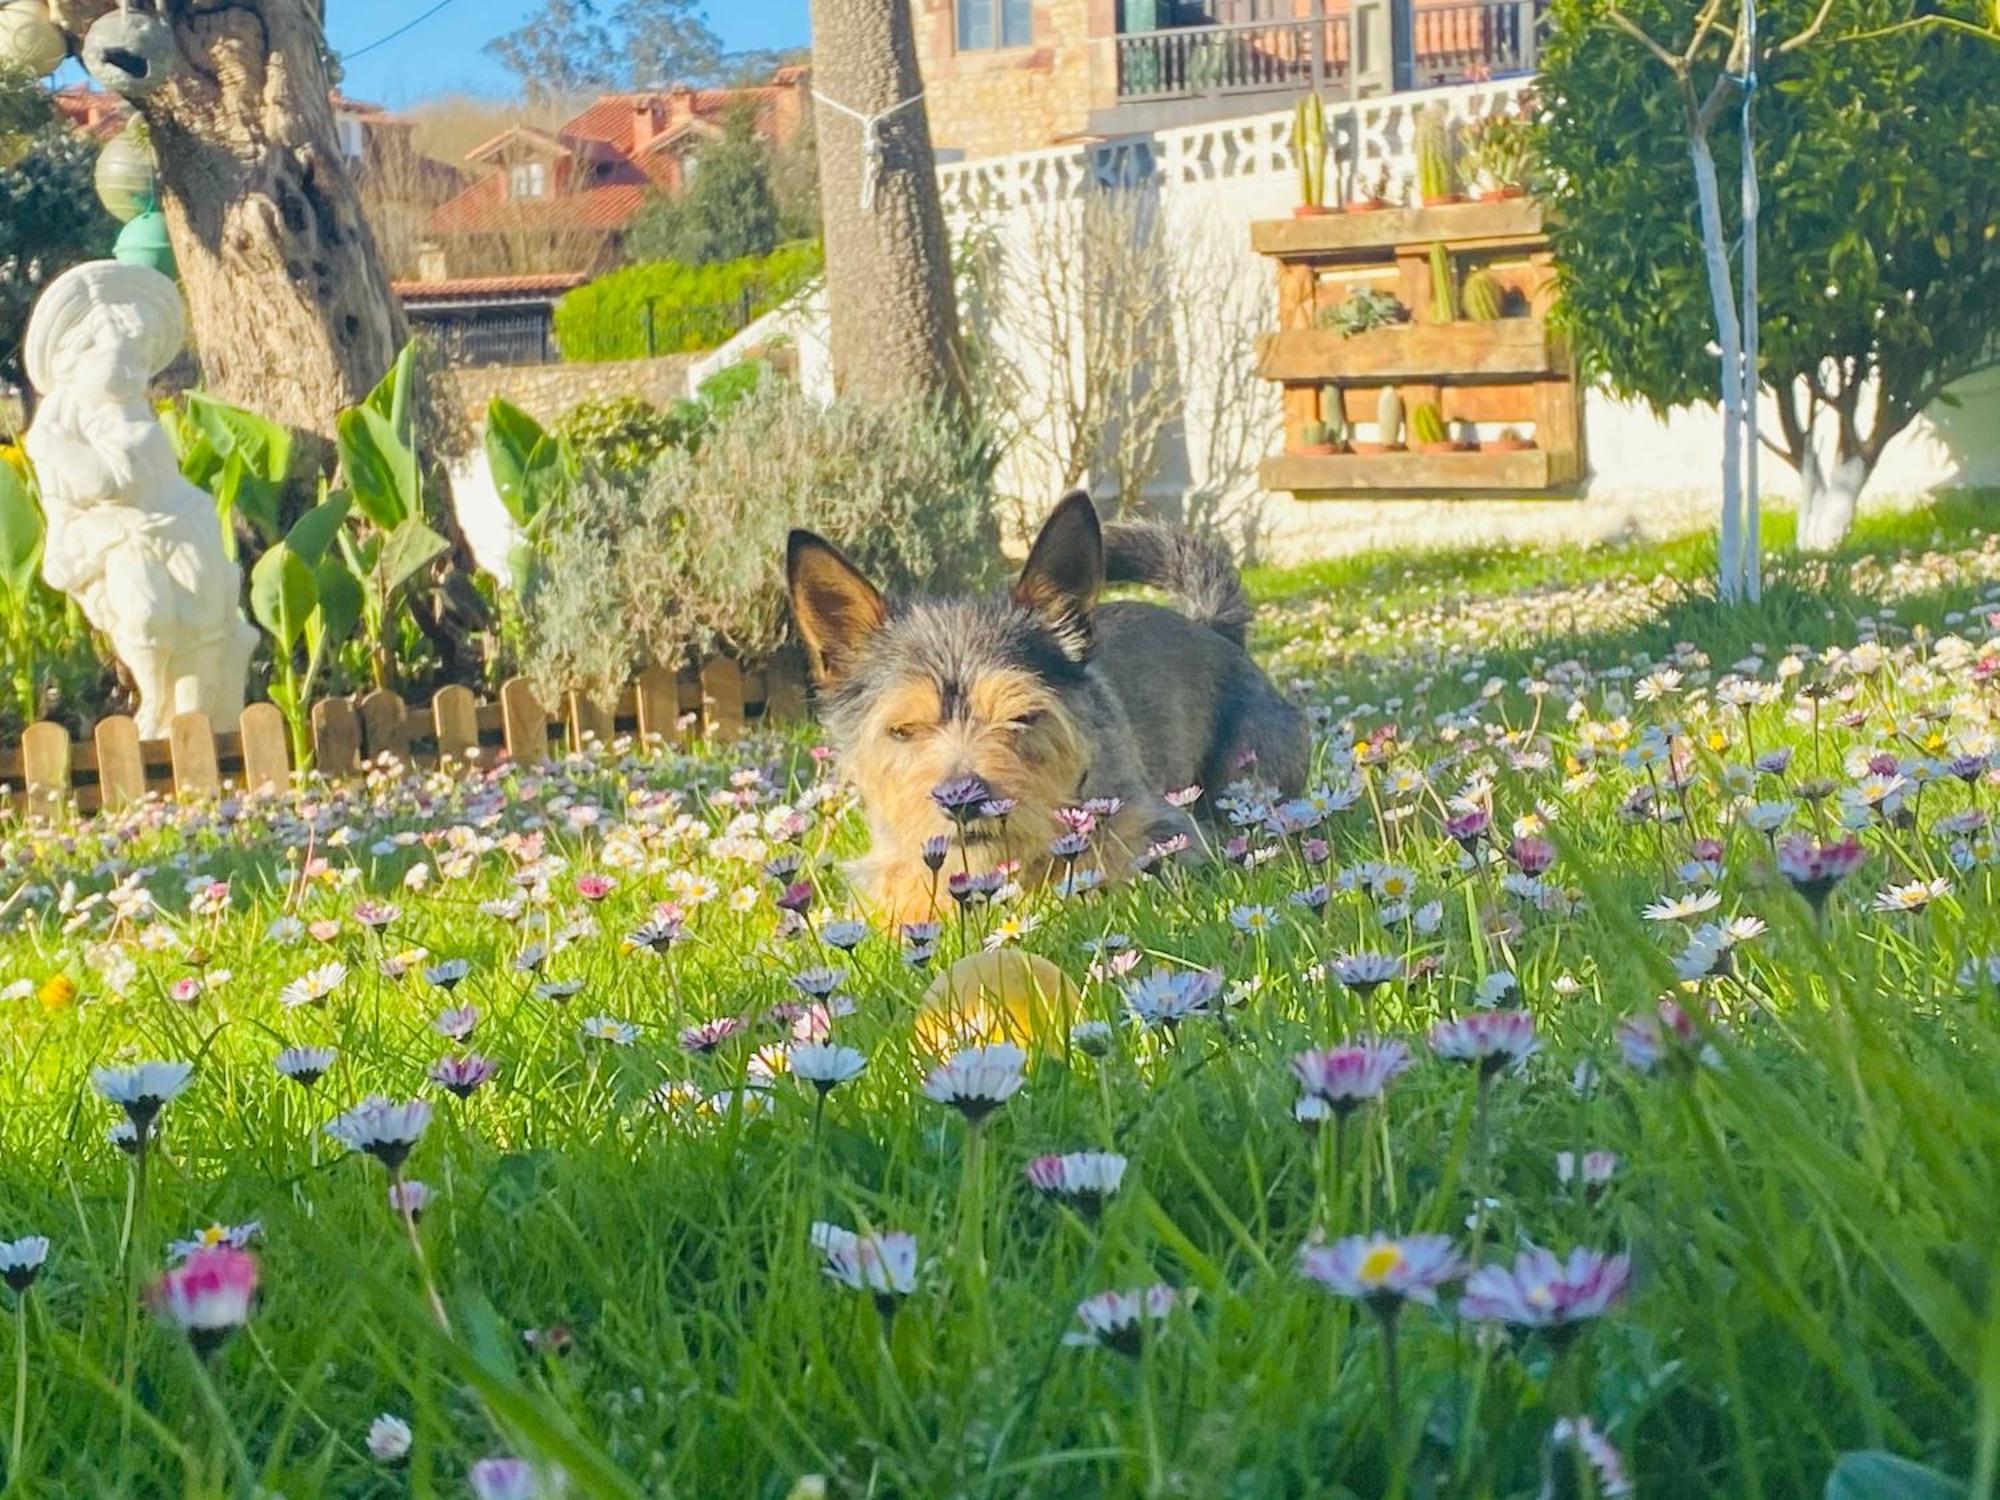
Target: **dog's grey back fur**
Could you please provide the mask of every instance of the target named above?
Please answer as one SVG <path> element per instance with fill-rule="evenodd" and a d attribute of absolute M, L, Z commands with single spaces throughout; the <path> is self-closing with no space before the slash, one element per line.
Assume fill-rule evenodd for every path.
<path fill-rule="evenodd" d="M 1175 597 L 1189 616 L 1239 646 L 1245 645 L 1252 607 L 1233 559 L 1220 544 L 1191 530 L 1154 521 L 1134 520 L 1116 522 L 1104 528 L 1105 574 L 1108 583 L 1136 583 L 1159 587 Z"/>

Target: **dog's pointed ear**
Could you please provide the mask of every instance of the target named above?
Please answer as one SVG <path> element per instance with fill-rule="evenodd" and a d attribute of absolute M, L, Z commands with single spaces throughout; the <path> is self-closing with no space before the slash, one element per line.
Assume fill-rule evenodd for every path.
<path fill-rule="evenodd" d="M 1091 616 L 1104 582 L 1105 565 L 1102 531 L 1094 504 L 1086 494 L 1076 490 L 1063 499 L 1041 528 L 1012 594 L 1016 602 L 1044 618 L 1055 631 L 1066 655 L 1077 661 L 1087 659 L 1093 642 Z"/>
<path fill-rule="evenodd" d="M 887 620 L 888 608 L 881 594 L 835 546 L 810 531 L 793 530 L 788 537 L 787 562 L 788 586 L 795 622 L 807 650 L 816 680 L 828 683 L 847 672 L 863 643 Z"/>

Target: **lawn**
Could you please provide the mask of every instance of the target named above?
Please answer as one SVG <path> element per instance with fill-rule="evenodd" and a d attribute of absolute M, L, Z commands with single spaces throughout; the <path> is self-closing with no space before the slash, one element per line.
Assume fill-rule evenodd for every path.
<path fill-rule="evenodd" d="M 2000 926 L 1993 867 L 2000 561 L 1973 496 L 1863 527 L 1840 559 L 1776 565 L 1762 604 L 1726 611 L 1706 593 L 1704 545 L 1363 559 L 1259 578 L 1265 656 L 1319 711 L 1315 789 L 1291 805 L 1216 786 L 1212 864 L 1076 897 L 1041 887 L 943 911 L 935 934 L 865 927 L 839 874 L 858 820 L 808 739 L 447 775 L 396 771 L 284 800 L 145 811 L 60 832 L 8 829 L 0 846 L 0 1239 L 46 1235 L 46 1263 L 12 1249 L 0 1405 L 9 1496 L 1203 1497 L 1991 1497 L 2000 1458 Z M 1074 1007 L 1035 1006 L 1020 1052 L 945 1059 L 987 1036 L 938 1025 L 922 997 L 962 947 L 1039 953 L 1075 981 Z M 181 1073 L 130 1073 L 146 1060 L 193 1065 L 143 1136 L 110 1095 L 170 1093 Z M 1019 1084 L 983 1113 L 934 1096 Z M 429 1108 L 349 1113 L 371 1093 Z"/>

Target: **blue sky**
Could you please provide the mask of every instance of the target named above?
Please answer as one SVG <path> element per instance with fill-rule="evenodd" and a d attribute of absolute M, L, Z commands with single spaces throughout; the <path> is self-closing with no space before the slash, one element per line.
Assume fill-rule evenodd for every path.
<path fill-rule="evenodd" d="M 428 95 L 444 92 L 510 93 L 511 77 L 483 53 L 484 44 L 540 8 L 539 0 L 449 0 L 442 10 L 393 41 L 351 61 L 342 88 L 351 96 L 400 107 Z M 731 50 L 802 45 L 808 40 L 807 0 L 708 0 L 708 22 Z M 342 54 L 362 48 L 427 9 L 436 0 L 333 0 L 327 7 L 329 42 Z"/>

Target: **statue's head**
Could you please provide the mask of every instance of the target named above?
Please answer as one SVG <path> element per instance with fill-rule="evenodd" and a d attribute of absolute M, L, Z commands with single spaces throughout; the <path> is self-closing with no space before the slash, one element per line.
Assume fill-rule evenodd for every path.
<path fill-rule="evenodd" d="M 93 261 L 74 267 L 53 281 L 39 298 L 30 319 L 25 348 L 27 375 L 37 391 L 47 394 L 62 387 L 120 402 L 142 399 L 150 382 L 178 354 L 186 334 L 180 294 L 172 281 L 152 268 L 113 261 Z"/>

